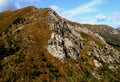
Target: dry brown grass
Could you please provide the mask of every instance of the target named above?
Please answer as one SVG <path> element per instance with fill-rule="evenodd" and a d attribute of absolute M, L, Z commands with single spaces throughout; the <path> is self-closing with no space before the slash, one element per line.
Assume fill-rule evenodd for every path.
<path fill-rule="evenodd" d="M 51 31 L 49 25 L 45 22 L 43 22 L 47 20 L 47 17 L 46 17 L 49 10 L 49 8 L 43 9 L 38 10 L 40 11 L 33 11 L 34 8 L 32 7 L 26 7 L 28 8 L 11 11 L 7 11 L 3 12 L 4 14 L 0 13 L 2 14 L 2 18 L 0 20 L 2 21 L 0 23 L 4 26 L 1 26 L 1 29 L 3 29 L 1 32 L 8 28 L 9 29 L 12 31 L 13 31 L 20 26 L 24 25 L 19 23 L 13 27 L 9 28 L 9 25 L 14 23 L 11 23 L 18 18 L 22 18 L 29 17 L 34 14 L 40 12 L 37 16 L 36 14 L 34 18 L 39 17 L 39 19 L 35 21 L 31 21 L 34 19 L 29 19 L 27 20 L 28 24 L 25 24 L 23 29 L 18 33 L 16 33 L 13 35 L 10 34 L 10 32 L 7 32 L 7 35 L 11 36 L 7 39 L 9 39 L 14 43 L 18 40 L 18 45 L 22 48 L 18 51 L 11 55 L 6 57 L 6 60 L 2 59 L 2 65 L 4 65 L 2 72 L 2 77 L 0 80 L 2 82 L 4 78 L 4 80 L 9 80 L 6 78 L 16 78 L 16 81 L 19 81 L 23 79 L 23 81 L 28 81 L 33 80 L 33 76 L 35 76 L 30 74 L 32 73 L 33 75 L 34 71 L 37 71 L 41 73 L 40 75 L 34 77 L 34 81 L 41 82 L 39 81 L 47 80 L 49 81 L 50 79 L 49 74 L 50 74 L 54 75 L 53 81 L 56 82 L 57 79 L 58 81 L 59 82 L 64 81 L 63 77 L 65 76 L 68 77 L 66 71 L 67 73 L 67 68 L 71 68 L 69 65 L 68 67 L 68 65 L 58 61 L 57 59 L 53 57 L 48 53 L 46 49 L 48 40 L 49 40 L 51 33 Z M 59 70 L 60 76 L 56 77 L 54 74 L 48 70 L 53 69 L 57 67 Z M 24 55 L 23 60 L 19 59 L 20 55 Z M 19 74 L 21 75 L 11 76 L 9 75 L 15 75 L 12 73 Z M 49 64 L 52 66 L 51 68 L 47 67 L 48 63 Z M 16 36 L 17 34 L 17 40 L 14 37 Z M 4 37 L 4 39 L 5 41 L 7 37 Z M 3 40 L 1 38 L 1 44 Z M 73 68 L 71 69 L 75 69 L 73 71 L 77 68 Z M 6 24 L 2 24 L 3 23 L 2 22 L 5 23 Z M 30 38 L 30 40 L 27 39 Z M 27 15 L 25 14 L 28 13 Z M 28 40 L 23 40 L 26 39 Z M 5 74 L 7 73 L 8 75 Z M 26 76 L 24 75 L 27 74 Z M 56 72 L 55 74 L 57 74 Z M 10 20 L 12 21 L 9 21 Z M 11 39 L 12 38 L 14 39 Z M 7 71 L 4 71 L 5 70 Z"/>
<path fill-rule="evenodd" d="M 0 71 L 0 82 L 10 81 L 21 82 L 21 81 L 26 82 L 41 82 L 46 80 L 49 82 L 62 82 L 67 81 L 76 82 L 88 80 L 93 77 L 92 75 L 86 76 L 87 73 L 91 71 L 91 69 L 94 69 L 93 60 L 95 58 L 91 57 L 90 58 L 86 55 L 89 50 L 93 50 L 92 49 L 88 42 L 86 40 L 86 46 L 85 44 L 86 49 L 80 50 L 80 54 L 84 59 L 88 59 L 82 62 L 80 58 L 78 61 L 74 61 L 73 59 L 69 58 L 67 58 L 67 62 L 65 63 L 60 62 L 49 53 L 48 54 L 47 48 L 46 50 L 48 40 L 50 39 L 51 33 L 50 27 L 48 23 L 46 22 L 49 22 L 47 18 L 48 12 L 51 11 L 49 8 L 42 9 L 38 9 L 34 7 L 30 6 L 32 7 L 27 7 L 25 8 L 12 11 L 7 11 L 0 13 L 0 33 L 2 33 L 7 29 L 11 30 L 5 33 L 7 34 L 0 36 L 0 47 L 2 44 L 7 45 L 6 42 L 10 45 L 9 41 L 10 41 L 18 46 L 20 46 L 20 50 L 17 51 L 10 55 L 6 56 L 0 60 L 0 66 L 4 67 Z M 13 24 L 13 20 L 14 21 L 18 18 L 26 18 L 26 20 L 21 23 Z M 84 25 L 68 21 L 69 20 L 65 20 L 73 26 L 77 25 L 79 27 L 84 27 Z M 10 31 L 13 31 L 22 26 L 24 26 L 25 27 L 21 30 L 13 34 L 12 35 Z M 86 36 L 93 40 L 97 43 L 98 40 L 94 37 Z M 8 46 L 8 50 L 9 48 L 14 45 L 12 45 Z M 60 17 L 61 16 L 57 16 L 59 20 Z M 8 26 L 13 25 L 15 26 L 10 27 Z M 88 71 L 86 74 L 86 69 Z M 86 61 L 86 65 L 85 63 Z"/>

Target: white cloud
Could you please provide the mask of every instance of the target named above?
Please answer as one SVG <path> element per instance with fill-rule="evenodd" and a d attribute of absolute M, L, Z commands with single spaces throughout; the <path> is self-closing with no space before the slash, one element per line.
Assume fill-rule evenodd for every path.
<path fill-rule="evenodd" d="M 42 0 L 13 0 L 11 1 L 22 2 L 40 2 Z"/>
<path fill-rule="evenodd" d="M 18 8 L 19 6 L 19 4 L 15 3 L 10 0 L 0 0 L 0 7 L 4 10 L 13 10 Z"/>
<path fill-rule="evenodd" d="M 106 18 L 102 13 L 97 15 L 96 16 L 96 22 L 102 22 L 106 20 Z"/>
<path fill-rule="evenodd" d="M 0 0 L 0 7 L 4 6 L 6 4 L 6 0 Z"/>
<path fill-rule="evenodd" d="M 62 8 L 61 8 L 56 5 L 48 6 L 58 12 L 60 15 L 66 18 L 76 22 L 85 23 L 96 24 L 96 19 L 93 17 L 82 17 L 81 19 L 80 15 L 78 18 L 78 15 L 88 13 L 95 12 L 99 10 L 95 7 L 98 5 L 103 3 L 103 0 L 93 0 L 85 4 L 70 10 L 66 10 Z M 99 18 L 99 20 L 103 20 L 101 19 Z"/>
<path fill-rule="evenodd" d="M 70 18 L 80 14 L 93 12 L 97 11 L 97 8 L 95 8 L 96 5 L 101 4 L 103 0 L 92 0 L 92 1 L 81 6 L 75 8 L 71 10 L 65 11 L 61 13 L 62 16 Z"/>
<path fill-rule="evenodd" d="M 64 9 L 59 7 L 56 5 L 53 5 L 49 6 L 49 7 L 58 12 L 60 12 L 64 10 Z"/>
<path fill-rule="evenodd" d="M 33 4 L 35 4 L 33 5 L 41 3 L 42 0 L 11 0 L 16 2 L 19 3 L 28 3 L 25 5 Z"/>
<path fill-rule="evenodd" d="M 76 22 L 78 22 L 84 24 L 97 24 L 94 17 L 78 17 L 80 16 L 73 18 L 72 20 Z"/>
<path fill-rule="evenodd" d="M 113 21 L 120 20 L 120 12 L 113 12 L 109 19 L 111 21 Z"/>
<path fill-rule="evenodd" d="M 22 7 L 29 6 L 30 5 L 34 5 L 35 6 L 41 3 L 41 0 L 0 0 L 0 9 L 5 10 L 12 10 L 20 8 L 22 4 Z"/>

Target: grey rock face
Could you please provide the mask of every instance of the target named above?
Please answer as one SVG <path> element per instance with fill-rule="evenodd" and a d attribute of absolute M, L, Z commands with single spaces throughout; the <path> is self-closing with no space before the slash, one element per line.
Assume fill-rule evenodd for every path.
<path fill-rule="evenodd" d="M 64 51 L 64 45 L 62 45 L 63 39 L 63 38 L 56 34 L 52 33 L 51 39 L 49 40 L 47 50 L 48 48 L 48 50 L 51 54 L 52 55 L 62 61 L 64 61 L 66 57 L 66 53 Z"/>
<path fill-rule="evenodd" d="M 102 62 L 107 63 L 110 69 L 115 69 L 119 67 L 115 66 L 117 67 L 113 66 L 118 63 L 120 63 L 120 52 L 116 50 L 112 47 L 106 43 L 106 42 L 99 34 L 95 33 L 90 30 L 86 28 L 81 27 L 76 25 L 74 26 L 70 24 L 67 22 L 62 18 L 61 19 L 56 17 L 55 14 L 51 13 L 49 18 L 51 18 L 53 20 L 51 24 L 50 25 L 52 32 L 50 40 L 49 39 L 47 48 L 50 54 L 52 55 L 61 61 L 66 61 L 66 59 L 68 56 L 73 59 L 76 60 L 80 58 L 80 54 L 83 54 L 78 51 L 80 50 L 84 50 L 88 49 L 87 52 L 85 52 L 89 57 L 93 56 L 96 58 L 93 61 L 95 66 L 98 68 L 102 66 Z M 83 36 L 89 35 L 86 37 L 91 38 L 89 41 L 84 37 L 80 34 L 81 32 L 85 34 L 87 34 Z M 88 44 L 91 48 L 89 51 Z M 100 46 L 101 44 L 103 45 L 102 47 Z M 97 38 L 97 42 L 96 40 Z"/>
<path fill-rule="evenodd" d="M 52 27 L 52 31 L 51 38 L 48 42 L 48 47 L 47 48 L 49 52 L 50 54 L 51 52 L 51 56 L 52 55 L 58 59 L 62 61 L 65 61 L 67 57 L 68 56 L 74 59 L 75 60 L 79 58 L 79 53 L 76 47 L 71 39 L 67 37 L 65 37 L 66 34 L 64 33 L 70 33 L 71 31 L 71 30 L 68 26 L 64 20 L 60 19 L 60 20 L 56 20 L 55 15 L 54 17 L 52 13 L 51 15 L 52 17 L 50 18 L 55 19 L 56 21 L 53 22 L 53 26 L 50 27 Z M 74 37 L 72 34 L 69 36 L 73 36 Z"/>

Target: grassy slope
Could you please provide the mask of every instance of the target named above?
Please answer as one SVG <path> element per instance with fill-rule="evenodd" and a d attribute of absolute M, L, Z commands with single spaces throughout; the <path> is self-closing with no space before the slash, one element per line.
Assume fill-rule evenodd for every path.
<path fill-rule="evenodd" d="M 52 82 L 63 82 L 67 81 L 72 82 L 84 81 L 88 81 L 92 82 L 98 80 L 92 76 L 89 72 L 92 71 L 95 67 L 92 61 L 93 61 L 94 57 L 93 56 L 91 57 L 86 56 L 86 54 L 82 54 L 83 59 L 81 59 L 78 61 L 74 61 L 70 58 L 67 59 L 68 62 L 67 63 L 63 63 L 59 62 L 56 58 L 52 57 L 47 51 L 46 48 L 48 39 L 50 38 L 51 32 L 49 25 L 43 22 L 47 20 L 46 17 L 49 9 L 41 9 L 39 12 L 38 18 L 39 17 L 40 17 L 39 20 L 35 21 L 34 21 L 31 19 L 30 19 L 26 21 L 28 22 L 23 25 L 25 26 L 21 31 L 16 33 L 13 35 L 11 35 L 9 31 L 5 34 L 7 35 L 3 37 L 0 37 L 0 58 L 1 56 L 0 65 L 0 82 L 33 82 L 31 81 L 40 82 L 47 82 L 45 81 Z M 12 22 L 18 18 L 25 18 L 25 17 L 33 15 L 34 13 L 38 13 L 38 11 L 31 11 L 35 8 L 33 7 L 28 7 L 26 8 L 14 11 L 8 11 L 1 13 L 0 14 L 0 24 L 0 31 L 2 32 L 6 29 L 10 27 L 8 26 L 14 23 Z M 17 28 L 23 24 L 17 24 L 15 27 Z M 88 50 L 87 49 L 83 51 L 80 53 L 85 52 Z M 5 49 L 5 45 L 8 45 L 7 49 L 6 47 Z M 14 31 L 14 28 L 10 30 Z M 87 39 L 90 36 L 86 36 Z M 13 46 L 12 48 L 12 44 L 16 44 Z M 85 64 L 86 60 L 88 62 Z M 3 53 L 1 52 L 6 51 Z M 36 15 L 35 15 L 36 17 L 38 16 Z M 17 39 L 14 38 L 17 37 Z M 87 60 L 90 59 L 90 61 Z M 15 49 L 18 48 L 20 49 Z M 10 53 L 5 53 L 8 52 Z"/>
<path fill-rule="evenodd" d="M 81 24 L 74 22 L 72 22 L 66 19 L 68 22 L 69 23 L 74 26 L 77 26 L 83 28 L 87 28 L 92 31 L 92 32 L 97 33 L 104 38 L 104 39 L 107 43 L 115 48 L 120 51 L 120 35 L 120 31 L 118 30 L 117 30 L 119 33 L 119 34 L 115 35 L 117 34 L 112 34 L 115 32 L 111 33 L 112 31 L 116 31 L 116 29 L 113 28 L 109 26 L 105 25 L 95 25 L 85 24 Z"/>

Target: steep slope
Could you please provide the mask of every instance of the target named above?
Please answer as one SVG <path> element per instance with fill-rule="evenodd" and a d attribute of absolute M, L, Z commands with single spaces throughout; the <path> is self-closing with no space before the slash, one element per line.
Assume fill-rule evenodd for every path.
<path fill-rule="evenodd" d="M 117 31 L 115 36 L 111 36 L 115 34 L 112 32 L 109 34 L 106 29 L 107 28 L 112 30 L 110 31 L 114 31 L 115 30 L 108 27 L 97 25 L 91 26 L 93 25 L 84 25 L 72 22 L 59 16 L 56 12 L 49 8 L 40 8 L 40 9 L 30 6 L 32 7 L 27 7 L 22 9 L 11 11 L 7 11 L 0 13 L 0 82 L 22 82 L 20 81 L 27 82 L 74 82 L 87 81 L 92 82 L 99 81 L 97 82 L 105 81 L 109 82 L 110 81 L 120 81 L 120 75 L 119 71 L 120 67 L 120 51 L 116 50 L 115 48 L 108 44 L 106 43 L 111 43 L 115 45 L 120 44 L 119 41 L 119 36 L 120 32 Z M 112 37 L 113 43 L 108 39 Z M 118 40 L 119 42 L 114 42 L 114 41 Z M 107 37 L 104 36 L 105 33 Z"/>
<path fill-rule="evenodd" d="M 120 32 L 117 30 L 109 26 L 105 25 L 101 25 L 97 26 L 97 25 L 92 26 L 90 25 L 86 28 L 90 28 L 88 29 L 92 30 L 92 32 L 96 33 L 103 37 L 107 43 L 112 44 L 110 45 L 114 45 L 120 47 Z"/>
<path fill-rule="evenodd" d="M 120 31 L 116 29 L 115 29 L 112 27 L 105 25 L 94 25 L 86 24 L 82 24 L 81 23 L 81 28 L 82 27 L 86 28 L 90 30 L 94 33 L 99 35 L 100 36 L 109 44 L 115 47 L 120 48 Z M 80 24 L 77 23 L 75 24 L 79 25 L 80 25 Z M 73 23 L 74 23 L 74 22 L 73 21 Z M 120 50 L 120 49 L 119 48 L 119 50 Z"/>

